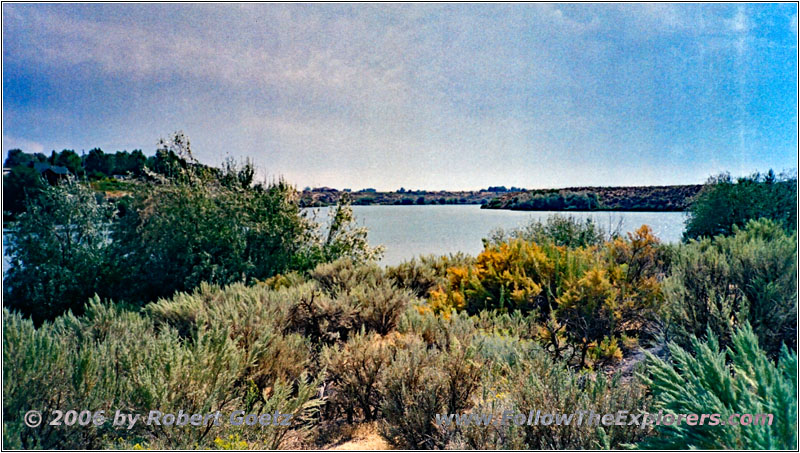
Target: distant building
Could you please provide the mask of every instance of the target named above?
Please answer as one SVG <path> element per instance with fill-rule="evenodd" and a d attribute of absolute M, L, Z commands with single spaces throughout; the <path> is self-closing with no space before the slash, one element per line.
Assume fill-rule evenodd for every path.
<path fill-rule="evenodd" d="M 61 180 L 68 178 L 72 174 L 66 167 L 60 166 L 56 166 L 41 162 L 36 162 L 33 166 L 34 169 L 39 172 L 41 176 L 45 178 L 51 185 L 56 183 Z"/>

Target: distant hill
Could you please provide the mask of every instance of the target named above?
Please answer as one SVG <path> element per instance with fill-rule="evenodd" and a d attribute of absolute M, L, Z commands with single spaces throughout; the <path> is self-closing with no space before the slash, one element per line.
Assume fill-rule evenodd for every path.
<path fill-rule="evenodd" d="M 577 210 L 593 211 L 598 210 L 629 211 L 683 211 L 688 207 L 692 199 L 701 189 L 703 185 L 673 185 L 669 186 L 598 187 L 578 187 L 558 189 L 541 189 L 503 194 L 485 204 L 481 208 L 541 211 L 554 211 Z"/>

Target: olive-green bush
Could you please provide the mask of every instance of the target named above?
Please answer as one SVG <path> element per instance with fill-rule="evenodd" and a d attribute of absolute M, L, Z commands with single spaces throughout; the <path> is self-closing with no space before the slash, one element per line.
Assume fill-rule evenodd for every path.
<path fill-rule="evenodd" d="M 364 330 L 350 337 L 346 343 L 340 346 L 330 346 L 323 349 L 321 360 L 327 372 L 326 380 L 333 386 L 333 395 L 328 400 L 328 412 L 332 415 L 345 414 L 349 422 L 353 421 L 356 410 L 360 411 L 360 416 L 367 421 L 373 420 L 378 416 L 381 400 L 380 391 L 384 374 L 390 358 L 387 350 L 387 346 L 377 333 L 367 333 Z"/>
<path fill-rule="evenodd" d="M 572 248 L 599 245 L 614 236 L 613 232 L 606 232 L 590 218 L 582 221 L 572 216 L 550 215 L 544 221 L 538 220 L 533 220 L 521 227 L 509 230 L 497 229 L 491 232 L 485 243 L 498 245 L 511 239 L 520 239 L 541 244 L 550 242 L 560 246 L 564 246 Z"/>
<path fill-rule="evenodd" d="M 776 357 L 784 343 L 796 351 L 797 319 L 797 273 L 796 234 L 790 235 L 772 221 L 763 219 L 749 221 L 745 228 L 734 227 L 732 235 L 704 239 L 679 246 L 675 251 L 670 275 L 664 283 L 667 305 L 666 319 L 668 339 L 688 348 L 692 337 L 702 337 L 709 327 L 723 346 L 729 346 L 735 329 L 748 321 L 757 335 L 760 344 L 772 357 Z"/>
<path fill-rule="evenodd" d="M 427 297 L 434 288 L 447 284 L 447 270 L 452 267 L 465 266 L 474 263 L 474 258 L 460 252 L 443 256 L 427 255 L 418 257 L 386 269 L 386 274 L 395 281 L 399 287 L 411 290 L 419 297 Z"/>
<path fill-rule="evenodd" d="M 110 448 L 121 438 L 131 445 L 137 443 L 157 448 L 196 448 L 212 444 L 215 435 L 224 435 L 225 425 L 208 425 L 203 428 L 150 426 L 140 423 L 132 430 L 113 428 L 110 423 L 78 429 L 45 425 L 37 429 L 28 428 L 21 422 L 24 412 L 34 408 L 47 415 L 54 409 L 86 408 L 105 411 L 107 416 L 117 410 L 142 414 L 150 411 L 200 413 L 241 409 L 257 412 L 279 408 L 292 411 L 297 417 L 293 429 L 301 428 L 317 406 L 315 381 L 297 368 L 267 372 L 260 364 L 275 366 L 272 359 L 286 353 L 294 355 L 303 343 L 299 337 L 286 337 L 283 345 L 273 345 L 264 333 L 246 334 L 224 320 L 213 322 L 200 321 L 184 335 L 169 325 L 158 325 L 149 318 L 95 300 L 88 305 L 84 316 L 76 317 L 69 313 L 37 328 L 18 314 L 3 311 L 4 340 L 3 353 L 5 431 L 3 440 L 5 448 Z M 240 433 L 249 441 L 275 449 L 286 435 L 279 432 L 286 427 L 272 426 L 261 431 L 257 440 L 252 431 Z M 289 361 L 278 359 L 278 363 L 293 363 Z"/>

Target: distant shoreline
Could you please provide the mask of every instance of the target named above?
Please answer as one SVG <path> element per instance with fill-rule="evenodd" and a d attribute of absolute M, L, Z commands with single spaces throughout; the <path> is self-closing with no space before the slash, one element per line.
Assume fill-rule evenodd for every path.
<path fill-rule="evenodd" d="M 585 211 L 672 212 L 685 211 L 704 185 L 672 185 L 666 186 L 591 187 L 578 187 L 559 189 L 541 189 L 501 195 L 482 207 L 488 209 L 505 209 L 529 211 Z"/>
<path fill-rule="evenodd" d="M 392 206 L 415 205 L 481 205 L 481 209 L 500 209 L 524 211 L 554 211 L 577 212 L 613 211 L 634 212 L 681 212 L 686 210 L 693 199 L 704 185 L 692 185 L 599 187 L 574 187 L 558 189 L 453 191 L 400 191 L 388 192 L 366 191 L 350 192 L 327 188 L 305 190 L 300 193 L 300 206 L 305 207 L 322 207 L 335 205 L 344 194 L 348 195 L 353 205 L 388 205 Z"/>
<path fill-rule="evenodd" d="M 348 195 L 353 206 L 366 205 L 471 205 L 485 205 L 505 192 L 485 190 L 475 191 L 432 191 L 418 190 L 383 192 L 369 190 L 353 192 L 349 191 L 341 191 L 330 188 L 319 188 L 300 192 L 300 206 L 305 207 L 322 207 L 335 205 L 344 194 Z"/>

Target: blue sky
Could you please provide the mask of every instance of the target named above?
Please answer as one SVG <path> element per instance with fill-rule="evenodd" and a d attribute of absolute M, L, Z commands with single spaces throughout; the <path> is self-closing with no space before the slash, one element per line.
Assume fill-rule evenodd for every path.
<path fill-rule="evenodd" d="M 545 187 L 695 183 L 723 170 L 742 175 L 760 169 L 797 169 L 797 6 L 792 4 L 439 4 L 193 5 L 161 4 L 3 4 L 3 152 L 16 147 L 29 151 L 102 148 L 106 151 L 140 148 L 151 155 L 159 138 L 180 129 L 190 137 L 196 157 L 215 166 L 228 156 L 253 158 L 265 178 L 282 176 L 298 186 L 353 188 L 475 189 L 492 185 Z"/>

